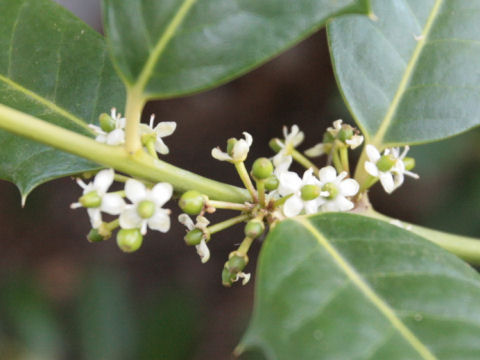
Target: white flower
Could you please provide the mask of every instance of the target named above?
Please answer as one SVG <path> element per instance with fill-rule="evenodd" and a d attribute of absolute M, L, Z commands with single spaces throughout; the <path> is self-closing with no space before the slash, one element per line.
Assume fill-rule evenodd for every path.
<path fill-rule="evenodd" d="M 153 230 L 163 232 L 167 232 L 170 227 L 170 210 L 161 208 L 171 198 L 173 191 L 172 185 L 168 183 L 158 183 L 151 189 L 147 189 L 145 185 L 139 181 L 132 179 L 126 180 L 125 189 L 126 196 L 133 204 L 126 205 L 125 209 L 121 212 L 119 219 L 120 226 L 125 229 L 139 228 L 142 234 L 145 235 L 147 230 L 147 226 Z"/>
<path fill-rule="evenodd" d="M 101 127 L 94 125 L 89 125 L 94 131 L 97 136 L 95 140 L 101 143 L 104 143 L 108 145 L 122 145 L 125 141 L 125 132 L 126 120 L 124 117 L 122 118 L 120 113 L 117 113 L 115 108 L 111 108 L 111 117 L 115 123 L 115 127 L 112 131 L 108 132 L 104 131 Z"/>
<path fill-rule="evenodd" d="M 317 157 L 328 153 L 332 146 L 329 144 L 317 143 L 319 144 L 317 144 L 311 148 L 307 149 L 304 153 L 309 157 Z"/>
<path fill-rule="evenodd" d="M 238 162 L 244 161 L 248 155 L 249 149 L 253 141 L 252 136 L 247 132 L 243 132 L 245 139 L 238 139 L 240 140 L 235 139 L 235 144 L 234 144 L 230 154 L 226 152 L 222 152 L 218 147 L 212 149 L 211 153 L 212 157 L 216 159 L 221 161 Z"/>
<path fill-rule="evenodd" d="M 78 179 L 77 180 L 78 185 L 83 188 L 83 196 L 81 197 L 79 202 L 71 204 L 72 209 L 86 206 L 92 227 L 96 229 L 102 224 L 102 220 L 101 213 L 102 211 L 112 215 L 117 215 L 121 213 L 125 206 L 125 202 L 119 194 L 108 194 L 107 191 L 113 182 L 114 178 L 114 169 L 107 169 L 99 172 L 95 177 L 93 181 L 86 185 L 82 180 Z"/>
<path fill-rule="evenodd" d="M 239 279 L 243 279 L 242 281 L 242 285 L 246 285 L 249 281 L 251 277 L 251 275 L 250 273 L 238 272 L 233 282 L 237 282 Z"/>
<path fill-rule="evenodd" d="M 369 144 L 366 147 L 366 151 L 369 161 L 365 161 L 365 170 L 371 175 L 379 179 L 384 189 L 387 193 L 391 193 L 404 182 L 404 174 L 414 178 L 419 179 L 418 175 L 405 169 L 405 165 L 403 161 L 409 149 L 406 145 L 404 151 L 400 154 L 400 148 L 389 148 L 384 151 L 383 156 L 380 153 L 373 145 Z"/>
<path fill-rule="evenodd" d="M 288 127 L 286 126 L 283 127 L 284 142 L 279 141 L 277 143 L 281 148 L 279 152 L 274 156 L 273 161 L 274 165 L 277 166 L 282 163 L 285 162 L 285 158 L 291 155 L 292 150 L 298 146 L 299 144 L 303 142 L 304 138 L 304 134 L 297 125 L 292 125 L 290 133 L 288 131 Z"/>
<path fill-rule="evenodd" d="M 285 202 L 283 206 L 283 212 L 285 216 L 290 217 L 296 216 L 304 210 L 308 214 L 312 214 L 317 212 L 320 205 L 319 201 L 319 196 L 317 198 L 310 200 L 304 200 L 302 197 L 302 188 L 306 185 L 316 185 L 320 190 L 322 183 L 313 175 L 313 169 L 308 169 L 304 174 L 302 179 L 294 172 L 284 172 L 280 174 L 278 193 L 282 196 L 290 196 Z"/>
<path fill-rule="evenodd" d="M 358 147 L 363 143 L 364 139 L 364 138 L 362 135 L 354 134 L 351 138 L 346 140 L 346 144 L 350 145 L 350 149 L 354 149 Z"/>
<path fill-rule="evenodd" d="M 352 202 L 346 198 L 356 194 L 359 190 L 359 183 L 353 179 L 345 179 L 347 172 L 341 172 L 338 176 L 335 168 L 331 166 L 323 167 L 319 172 L 319 179 L 322 185 L 322 190 L 320 198 L 316 201 L 321 204 L 321 211 L 338 211 L 342 212 L 351 210 L 354 206 L 353 202 Z"/>
<path fill-rule="evenodd" d="M 176 122 L 159 122 L 154 128 L 153 126 L 155 115 L 151 114 L 149 125 L 144 124 L 140 124 L 140 134 L 143 138 L 152 136 L 151 137 L 155 138 L 155 142 L 154 146 L 156 151 L 161 154 L 165 155 L 169 153 L 169 149 L 161 138 L 169 136 L 174 132 L 176 128 Z"/>
<path fill-rule="evenodd" d="M 197 216 L 196 221 L 196 225 L 192 220 L 187 214 L 179 214 L 178 221 L 182 224 L 187 227 L 188 231 L 190 231 L 196 228 L 201 230 L 204 232 L 209 223 L 208 219 L 201 215 Z M 208 247 L 204 236 L 201 241 L 196 247 L 195 245 L 197 253 L 200 257 L 202 263 L 206 263 L 210 257 L 210 252 Z"/>

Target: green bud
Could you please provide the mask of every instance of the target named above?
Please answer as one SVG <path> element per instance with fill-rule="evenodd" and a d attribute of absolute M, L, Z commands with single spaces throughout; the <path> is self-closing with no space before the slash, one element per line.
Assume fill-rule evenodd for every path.
<path fill-rule="evenodd" d="M 330 192 L 329 193 L 330 195 L 326 198 L 330 199 L 334 199 L 338 194 L 338 188 L 332 183 L 327 183 L 322 187 L 322 191 Z"/>
<path fill-rule="evenodd" d="M 248 221 L 244 229 L 245 236 L 255 239 L 262 235 L 265 229 L 265 226 L 262 220 L 254 219 L 249 221 Z"/>
<path fill-rule="evenodd" d="M 185 235 L 184 239 L 186 243 L 189 246 L 199 245 L 204 235 L 202 231 L 202 230 L 196 228 L 190 231 Z"/>
<path fill-rule="evenodd" d="M 276 152 L 279 152 L 282 148 L 280 144 L 281 144 L 281 140 L 277 138 L 275 138 L 270 140 L 269 145 L 272 150 Z"/>
<path fill-rule="evenodd" d="M 277 189 L 279 185 L 279 181 L 277 177 L 274 175 L 272 176 L 271 176 L 265 180 L 265 189 L 268 191 L 272 191 Z"/>
<path fill-rule="evenodd" d="M 410 157 L 405 157 L 403 160 L 405 167 L 406 170 L 409 171 L 413 169 L 415 167 L 416 163 L 414 158 Z"/>
<path fill-rule="evenodd" d="M 91 229 L 87 236 L 87 240 L 92 243 L 99 242 L 106 240 L 98 231 L 97 229 Z"/>
<path fill-rule="evenodd" d="M 139 229 L 120 229 L 117 234 L 117 244 L 122 251 L 128 253 L 133 252 L 139 249 L 143 241 L 143 237 Z"/>
<path fill-rule="evenodd" d="M 86 208 L 95 208 L 100 206 L 102 202 L 102 199 L 98 194 L 96 190 L 94 190 L 84 195 L 79 198 L 79 201 L 82 206 Z"/>
<path fill-rule="evenodd" d="M 313 200 L 317 198 L 320 194 L 320 188 L 317 186 L 312 184 L 310 185 L 304 185 L 301 189 L 301 198 L 306 201 Z"/>
<path fill-rule="evenodd" d="M 236 274 L 231 273 L 227 268 L 224 268 L 222 272 L 222 285 L 226 287 L 231 287 L 236 277 Z"/>
<path fill-rule="evenodd" d="M 259 158 L 253 163 L 252 170 L 252 174 L 254 178 L 262 180 L 265 179 L 269 178 L 272 174 L 274 169 L 272 163 L 269 159 L 265 158 Z"/>
<path fill-rule="evenodd" d="M 378 169 L 379 170 L 383 172 L 389 171 L 395 164 L 396 160 L 394 156 L 390 154 L 388 155 L 384 155 L 377 161 L 376 165 Z"/>
<path fill-rule="evenodd" d="M 328 131 L 326 131 L 323 136 L 323 143 L 333 143 L 335 139 L 335 137 Z"/>
<path fill-rule="evenodd" d="M 227 140 L 227 155 L 228 153 L 231 157 L 233 154 L 233 150 L 235 145 L 238 140 L 234 138 L 231 138 Z"/>
<path fill-rule="evenodd" d="M 352 138 L 353 134 L 354 136 L 353 130 L 349 125 L 342 127 L 338 134 L 338 138 L 343 142 Z"/>
<path fill-rule="evenodd" d="M 115 130 L 116 126 L 115 120 L 111 118 L 112 117 L 105 113 L 101 113 L 99 117 L 99 121 L 100 127 L 103 131 L 108 132 Z"/>
<path fill-rule="evenodd" d="M 189 190 L 182 195 L 179 201 L 179 205 L 182 210 L 186 213 L 190 215 L 197 215 L 203 210 L 205 203 L 205 196 L 199 192 L 195 190 Z"/>
<path fill-rule="evenodd" d="M 142 200 L 137 206 L 137 212 L 140 217 L 144 219 L 148 219 L 152 217 L 154 214 L 156 209 L 155 208 L 155 203 L 149 200 Z"/>
<path fill-rule="evenodd" d="M 229 259 L 224 265 L 222 273 L 222 284 L 227 287 L 231 286 L 236 278 L 238 273 L 242 272 L 248 263 L 248 256 L 238 253 L 238 251 L 235 251 L 229 254 Z"/>

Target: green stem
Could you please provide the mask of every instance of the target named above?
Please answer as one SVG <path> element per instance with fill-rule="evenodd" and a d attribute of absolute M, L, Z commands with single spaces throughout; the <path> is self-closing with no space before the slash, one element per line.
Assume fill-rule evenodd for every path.
<path fill-rule="evenodd" d="M 294 160 L 307 169 L 312 168 L 315 174 L 318 175 L 319 171 L 318 167 L 311 162 L 311 161 L 298 151 L 294 149 L 290 152 Z"/>
<path fill-rule="evenodd" d="M 125 143 L 125 147 L 128 153 L 132 155 L 141 150 L 142 146 L 140 139 L 139 129 L 139 125 L 141 120 L 142 111 L 145 104 L 145 100 L 141 94 L 141 92 L 136 90 L 136 88 L 128 88 L 127 91 L 127 96 L 125 116 L 126 116 Z"/>
<path fill-rule="evenodd" d="M 247 170 L 243 161 L 239 161 L 241 162 L 235 162 L 234 165 L 245 187 L 249 192 L 253 201 L 256 202 L 257 200 L 257 196 L 256 191 L 251 180 Z"/>
<path fill-rule="evenodd" d="M 344 169 L 341 162 L 337 148 L 334 148 L 333 150 L 332 157 L 333 163 L 338 173 L 341 173 Z"/>
<path fill-rule="evenodd" d="M 261 179 L 256 181 L 257 192 L 258 194 L 259 204 L 263 207 L 267 206 L 266 205 L 265 198 L 265 180 Z"/>
<path fill-rule="evenodd" d="M 248 211 L 252 208 L 250 206 L 242 204 L 229 202 L 222 201 L 208 200 L 208 205 L 218 209 L 236 210 L 239 211 Z"/>
<path fill-rule="evenodd" d="M 152 140 L 147 141 L 145 145 L 146 148 L 148 152 L 153 158 L 158 159 L 159 159 L 158 155 L 155 148 L 155 139 L 150 139 Z"/>
<path fill-rule="evenodd" d="M 218 223 L 208 227 L 207 229 L 210 234 L 213 234 L 223 230 L 246 220 L 251 216 L 247 214 L 243 214 L 245 215 L 240 215 L 236 217 L 231 218 L 222 222 Z"/>
<path fill-rule="evenodd" d="M 472 264 L 480 265 L 480 239 L 477 239 L 469 237 L 456 235 L 427 228 L 401 221 L 401 222 L 405 229 L 410 231 L 432 242 Z M 370 210 L 362 214 L 367 216 L 389 222 L 395 221 L 395 219 L 379 213 L 373 210 Z"/>
<path fill-rule="evenodd" d="M 350 174 L 349 162 L 348 153 L 348 148 L 344 146 L 340 148 L 340 158 L 343 169 L 349 174 Z"/>
<path fill-rule="evenodd" d="M 245 237 L 238 249 L 237 252 L 238 252 L 243 255 L 247 255 L 248 252 L 250 247 L 254 240 L 252 237 Z"/>
<path fill-rule="evenodd" d="M 100 143 L 91 138 L 60 127 L 0 104 L 0 127 L 13 133 L 76 155 L 117 170 L 138 178 L 154 182 L 170 182 L 179 193 L 194 189 L 208 196 L 213 199 L 241 203 L 251 200 L 249 194 L 243 189 L 212 180 L 192 173 L 159 160 L 154 159 L 142 150 L 130 156 L 122 146 L 111 146 Z"/>

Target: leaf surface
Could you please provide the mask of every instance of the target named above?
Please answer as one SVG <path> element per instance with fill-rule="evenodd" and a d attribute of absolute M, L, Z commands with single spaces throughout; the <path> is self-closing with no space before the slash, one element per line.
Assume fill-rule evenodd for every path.
<path fill-rule="evenodd" d="M 92 134 L 87 125 L 96 121 L 100 113 L 109 112 L 112 107 L 123 108 L 125 91 L 113 68 L 106 51 L 103 38 L 97 33 L 62 7 L 48 0 L 0 0 L 0 103 L 32 115 L 49 122 L 86 135 Z M 0 178 L 15 182 L 24 197 L 36 186 L 50 179 L 97 168 L 99 166 L 85 160 L 10 134 L 0 130 L 0 145 L 2 152 L 0 159 Z"/>
<path fill-rule="evenodd" d="M 372 0 L 372 10 L 378 20 L 373 21 L 365 17 L 350 16 L 334 19 L 328 27 L 329 43 L 336 77 L 345 100 L 359 126 L 367 137 L 367 141 L 378 146 L 430 142 L 460 133 L 480 124 L 480 88 L 479 84 L 480 62 L 480 1 L 444 0 L 396 0 L 392 1 Z"/>
<path fill-rule="evenodd" d="M 422 238 L 409 232 L 384 222 L 358 215 L 330 213 L 284 221 L 269 234 L 261 252 L 257 273 L 256 296 L 253 318 L 239 349 L 259 347 L 269 359 L 350 359 L 410 359 L 476 359 L 480 357 L 480 278 L 474 270 L 456 257 Z"/>
<path fill-rule="evenodd" d="M 148 98 L 166 98 L 187 94 L 216 86 L 242 74 L 266 61 L 323 26 L 329 17 L 345 13 L 366 13 L 368 9 L 368 0 L 261 0 L 140 0 L 136 1 L 114 0 L 103 0 L 104 20 L 107 37 L 117 69 L 128 86 L 135 87 Z"/>

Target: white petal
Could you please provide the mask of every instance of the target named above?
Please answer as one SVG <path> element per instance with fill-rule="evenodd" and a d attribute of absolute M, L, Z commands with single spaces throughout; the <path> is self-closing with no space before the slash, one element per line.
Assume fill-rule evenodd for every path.
<path fill-rule="evenodd" d="M 244 160 L 248 154 L 249 150 L 249 146 L 247 142 L 243 139 L 239 139 L 235 144 L 233 148 L 232 155 L 233 160 L 240 161 Z"/>
<path fill-rule="evenodd" d="M 183 213 L 178 216 L 178 220 L 182 225 L 186 226 L 189 231 L 194 229 L 195 227 L 195 225 L 192 219 L 187 214 Z"/>
<path fill-rule="evenodd" d="M 292 217 L 298 215 L 302 210 L 304 205 L 303 202 L 300 197 L 296 196 L 293 196 L 288 199 L 287 200 L 283 206 L 283 211 L 284 215 L 288 217 Z"/>
<path fill-rule="evenodd" d="M 125 141 L 125 133 L 123 129 L 116 129 L 110 132 L 109 132 L 106 139 L 106 143 L 109 145 L 115 146 L 123 144 Z"/>
<path fill-rule="evenodd" d="M 322 155 L 326 153 L 325 150 L 325 145 L 322 143 L 318 143 L 320 144 L 317 144 L 313 147 L 309 149 L 308 149 L 304 152 L 305 154 L 306 155 L 310 157 L 317 157 Z"/>
<path fill-rule="evenodd" d="M 114 170 L 112 169 L 107 169 L 100 171 L 95 177 L 93 183 L 94 188 L 95 188 L 100 196 L 101 196 L 106 193 L 106 192 L 113 182 L 114 178 Z"/>
<path fill-rule="evenodd" d="M 300 131 L 295 136 L 290 139 L 290 141 L 293 147 L 296 147 L 302 143 L 304 139 L 304 133 Z"/>
<path fill-rule="evenodd" d="M 196 222 L 195 227 L 202 230 L 205 230 L 206 228 L 210 223 L 210 221 L 205 217 L 201 215 L 198 215 L 196 218 Z"/>
<path fill-rule="evenodd" d="M 278 189 L 279 193 L 283 196 L 289 195 L 296 192 L 300 190 L 302 186 L 302 181 L 298 174 L 294 172 L 282 172 L 279 177 L 279 185 Z"/>
<path fill-rule="evenodd" d="M 106 194 L 102 197 L 102 201 L 100 209 L 104 212 L 105 212 L 112 215 L 117 215 L 121 213 L 125 207 L 125 202 L 121 196 L 117 194 Z"/>
<path fill-rule="evenodd" d="M 223 161 L 232 161 L 232 157 L 227 154 L 228 153 L 222 152 L 218 147 L 213 149 L 212 148 L 211 155 L 212 157 L 218 160 Z"/>
<path fill-rule="evenodd" d="M 337 197 L 334 201 L 336 209 L 335 211 L 340 211 L 342 212 L 351 210 L 354 206 L 353 202 L 350 201 L 345 198 L 346 197 L 341 196 L 337 196 Z"/>
<path fill-rule="evenodd" d="M 154 215 L 150 218 L 147 221 L 148 225 L 152 230 L 156 230 L 164 233 L 168 231 L 170 228 L 170 219 L 169 212 L 163 209 L 158 209 Z"/>
<path fill-rule="evenodd" d="M 127 205 L 126 207 L 121 213 L 119 217 L 119 223 L 121 228 L 126 229 L 139 228 L 142 222 L 142 220 L 138 214 L 135 206 L 131 205 Z"/>
<path fill-rule="evenodd" d="M 150 192 L 149 197 L 151 199 L 155 202 L 156 205 L 160 207 L 164 205 L 171 197 L 173 193 L 173 187 L 171 184 L 167 183 L 159 183 L 154 186 Z"/>
<path fill-rule="evenodd" d="M 364 137 L 360 135 L 353 135 L 351 139 L 345 140 L 346 144 L 350 145 L 350 146 L 352 150 L 356 148 L 362 144 L 364 139 Z"/>
<path fill-rule="evenodd" d="M 125 129 L 126 125 L 126 118 L 124 117 L 117 117 L 116 122 L 116 128 L 119 129 Z"/>
<path fill-rule="evenodd" d="M 157 137 L 164 137 L 169 136 L 175 131 L 176 127 L 176 122 L 161 122 L 157 124 L 157 125 L 154 129 L 154 130 L 157 135 Z"/>
<path fill-rule="evenodd" d="M 403 184 L 404 180 L 404 176 L 403 173 L 393 173 L 394 189 L 398 188 L 399 187 Z"/>
<path fill-rule="evenodd" d="M 96 229 L 102 224 L 102 221 L 101 212 L 99 208 L 89 208 L 88 207 L 87 212 L 89 216 L 90 222 L 93 228 Z"/>
<path fill-rule="evenodd" d="M 377 167 L 373 162 L 367 161 L 364 163 L 364 167 L 368 174 L 373 175 L 371 176 L 377 177 L 379 176 L 379 172 Z"/>
<path fill-rule="evenodd" d="M 378 150 L 373 145 L 369 144 L 367 145 L 366 146 L 366 153 L 370 161 L 374 162 L 375 163 L 379 160 L 381 156 Z"/>
<path fill-rule="evenodd" d="M 250 147 L 253 142 L 253 139 L 251 135 L 247 132 L 243 132 L 243 134 L 245 138 L 245 140 L 248 146 Z"/>
<path fill-rule="evenodd" d="M 313 170 L 314 169 L 310 168 L 304 172 L 302 179 L 302 185 L 312 184 L 316 184 L 318 181 L 314 175 L 313 174 Z"/>
<path fill-rule="evenodd" d="M 144 235 L 147 233 L 147 222 L 146 220 L 142 220 L 141 222 L 140 229 L 141 234 Z"/>
<path fill-rule="evenodd" d="M 104 145 L 107 141 L 107 137 L 106 133 L 104 134 L 99 134 L 95 139 L 96 141 L 100 143 L 104 143 Z"/>
<path fill-rule="evenodd" d="M 306 214 L 313 214 L 318 212 L 319 204 L 319 203 L 316 198 L 315 200 L 312 200 L 304 202 L 304 206 Z"/>
<path fill-rule="evenodd" d="M 206 263 L 209 260 L 210 256 L 210 252 L 208 247 L 204 239 L 202 239 L 199 245 L 196 245 L 197 254 L 200 256 L 201 260 L 202 263 Z"/>
<path fill-rule="evenodd" d="M 388 172 L 380 172 L 379 174 L 379 178 L 382 185 L 384 189 L 387 193 L 392 193 L 395 188 L 392 174 Z"/>
<path fill-rule="evenodd" d="M 347 179 L 343 181 L 339 184 L 339 186 L 340 194 L 344 196 L 352 196 L 356 194 L 359 190 L 359 185 L 357 181 L 353 179 Z"/>
<path fill-rule="evenodd" d="M 145 185 L 139 181 L 138 181 L 134 179 L 130 179 L 126 181 L 125 186 L 125 192 L 128 199 L 134 203 L 136 203 L 142 200 L 146 197 L 147 193 L 147 191 Z"/>
<path fill-rule="evenodd" d="M 334 167 L 330 166 L 326 166 L 319 170 L 319 177 L 320 181 L 324 184 L 327 183 L 332 182 L 336 179 L 337 175 L 337 173 Z"/>
<path fill-rule="evenodd" d="M 166 155 L 169 153 L 169 149 L 166 145 L 161 138 L 157 138 L 154 145 L 155 146 L 155 150 L 162 155 Z"/>
<path fill-rule="evenodd" d="M 333 122 L 333 126 L 336 131 L 341 130 L 342 125 L 343 121 L 342 119 L 338 119 Z"/>

